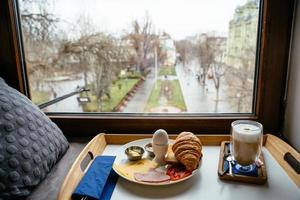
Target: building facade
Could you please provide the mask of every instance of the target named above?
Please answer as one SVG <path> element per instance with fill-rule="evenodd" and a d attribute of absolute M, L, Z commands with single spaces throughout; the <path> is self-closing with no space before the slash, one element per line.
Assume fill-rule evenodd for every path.
<path fill-rule="evenodd" d="M 169 34 L 165 33 L 160 36 L 160 46 L 162 50 L 165 54 L 166 55 L 163 65 L 166 66 L 171 66 L 175 65 L 176 59 L 176 47 L 174 41 Z"/>
<path fill-rule="evenodd" d="M 257 35 L 259 12 L 259 5 L 258 1 L 254 0 L 248 0 L 246 4 L 236 7 L 233 19 L 230 21 L 229 26 L 227 45 L 227 52 L 226 65 L 236 68 L 241 68 L 246 62 L 249 67 L 255 65 L 255 59 L 257 40 Z"/>

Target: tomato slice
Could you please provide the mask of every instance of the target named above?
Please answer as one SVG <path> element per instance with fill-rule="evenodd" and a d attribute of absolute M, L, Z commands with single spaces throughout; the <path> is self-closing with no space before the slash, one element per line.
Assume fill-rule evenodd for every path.
<path fill-rule="evenodd" d="M 169 175 L 171 180 L 173 181 L 178 180 L 179 180 L 192 174 L 193 173 L 187 170 L 186 169 L 183 165 L 174 165 L 170 167 L 169 167 L 167 171 L 167 175 Z"/>

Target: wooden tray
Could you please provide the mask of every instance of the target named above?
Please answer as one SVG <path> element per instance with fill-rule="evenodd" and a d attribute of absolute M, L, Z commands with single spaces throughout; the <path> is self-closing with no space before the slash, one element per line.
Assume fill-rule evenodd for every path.
<path fill-rule="evenodd" d="M 153 136 L 150 134 L 107 134 L 101 133 L 96 136 L 89 142 L 76 159 L 68 173 L 59 191 L 57 199 L 60 200 L 71 200 L 71 195 L 77 185 L 92 162 L 95 157 L 102 154 L 107 145 L 122 145 L 135 140 L 147 138 L 151 138 Z M 284 170 L 298 187 L 300 188 L 300 175 L 284 160 L 284 156 L 288 151 L 300 163 L 300 154 L 294 149 L 289 145 L 280 139 L 275 136 L 268 134 L 264 136 L 264 140 L 263 145 L 267 149 L 277 162 Z M 220 146 L 223 141 L 230 141 L 230 135 L 197 135 L 201 141 L 204 146 Z M 169 135 L 169 139 L 175 139 L 177 135 Z"/>
<path fill-rule="evenodd" d="M 227 153 L 227 144 L 231 143 L 229 142 L 231 141 L 223 141 L 221 144 L 220 151 L 218 169 L 218 174 L 220 179 L 225 180 L 235 181 L 242 182 L 258 184 L 264 184 L 267 180 L 266 164 L 264 159 L 263 152 L 260 156 L 260 160 L 264 163 L 259 169 L 258 167 L 258 175 L 257 177 L 249 176 L 244 175 L 236 174 L 233 176 L 232 176 L 228 173 L 223 174 L 224 170 L 224 155 L 226 151 Z"/>

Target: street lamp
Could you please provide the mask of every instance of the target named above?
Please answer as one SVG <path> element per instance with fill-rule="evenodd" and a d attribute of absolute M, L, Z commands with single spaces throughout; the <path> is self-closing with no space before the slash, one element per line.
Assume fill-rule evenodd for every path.
<path fill-rule="evenodd" d="M 154 48 L 154 52 L 155 62 L 155 90 L 157 86 L 157 82 L 158 70 L 158 66 L 157 51 L 157 47 L 155 44 Z"/>

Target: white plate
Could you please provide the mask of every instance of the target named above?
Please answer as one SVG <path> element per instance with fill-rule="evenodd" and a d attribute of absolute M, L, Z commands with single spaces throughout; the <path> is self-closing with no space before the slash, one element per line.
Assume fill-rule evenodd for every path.
<path fill-rule="evenodd" d="M 125 149 L 131 146 L 139 146 L 144 148 L 145 145 L 152 142 L 152 138 L 146 138 L 148 139 L 144 139 L 136 140 L 126 144 L 119 148 L 119 149 L 116 154 L 116 156 L 113 167 L 114 171 L 120 176 L 129 181 L 134 182 L 139 184 L 148 185 L 158 186 L 159 185 L 167 185 L 174 184 L 180 182 L 181 182 L 190 178 L 196 174 L 198 172 L 199 168 L 193 171 L 191 175 L 175 181 L 170 181 L 155 183 L 145 182 L 141 182 L 123 175 L 124 174 L 119 173 L 115 166 L 117 165 L 124 164 L 129 161 L 128 160 L 127 157 L 125 153 Z M 146 150 L 142 158 L 146 158 L 147 157 L 147 153 Z M 169 143 L 172 143 L 173 141 L 174 140 L 169 140 Z"/>

